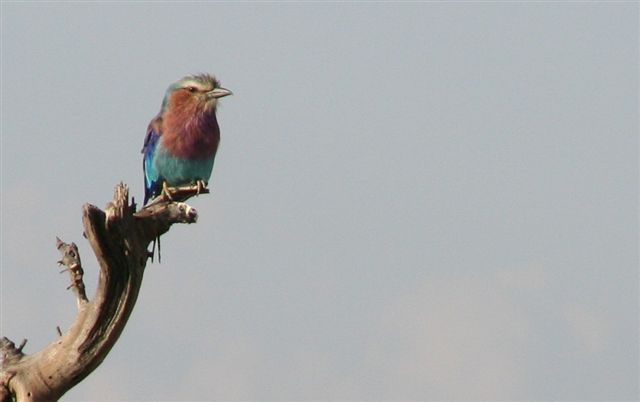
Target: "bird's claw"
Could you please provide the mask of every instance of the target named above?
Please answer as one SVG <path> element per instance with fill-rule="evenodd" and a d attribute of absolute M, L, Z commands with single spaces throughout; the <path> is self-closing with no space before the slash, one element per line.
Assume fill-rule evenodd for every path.
<path fill-rule="evenodd" d="M 173 198 L 170 191 L 168 186 L 166 182 L 163 181 L 161 196 L 165 201 L 173 201 Z"/>
<path fill-rule="evenodd" d="M 196 181 L 197 191 L 197 193 L 195 194 L 199 195 L 202 191 L 202 190 L 206 189 L 207 185 L 207 184 L 203 179 L 202 181 L 201 179 Z"/>

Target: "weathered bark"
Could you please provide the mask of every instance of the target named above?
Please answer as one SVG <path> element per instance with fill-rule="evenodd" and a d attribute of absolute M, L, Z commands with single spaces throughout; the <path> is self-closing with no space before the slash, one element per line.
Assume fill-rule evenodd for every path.
<path fill-rule="evenodd" d="M 71 278 L 70 288 L 75 292 L 78 311 L 75 321 L 67 331 L 39 352 L 29 355 L 21 353 L 26 340 L 18 347 L 4 336 L 0 341 L 0 402 L 17 401 L 50 401 L 59 399 L 62 395 L 92 372 L 104 359 L 122 332 L 135 304 L 142 281 L 146 262 L 152 256 L 148 249 L 149 244 L 168 230 L 173 223 L 194 223 L 197 218 L 196 210 L 181 202 L 158 201 L 147 206 L 137 213 L 135 203 L 129 204 L 128 187 L 122 183 L 115 187 L 114 199 L 103 210 L 86 203 L 83 208 L 84 233 L 98 260 L 100 267 L 98 284 L 95 296 L 90 301 L 86 296 L 82 277 L 83 271 L 78 251 L 75 243 L 67 244 L 58 239 L 56 245 L 62 256 L 59 263 L 66 266 Z M 201 191 L 193 186 L 176 190 L 174 199 L 185 200 Z"/>

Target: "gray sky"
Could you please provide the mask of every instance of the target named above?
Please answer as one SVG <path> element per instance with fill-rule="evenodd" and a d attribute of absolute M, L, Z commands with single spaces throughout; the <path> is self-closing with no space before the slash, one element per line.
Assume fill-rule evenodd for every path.
<path fill-rule="evenodd" d="M 90 291 L 95 288 L 98 267 L 82 234 L 81 207 L 86 201 L 104 207 L 118 181 L 126 181 L 138 201 L 142 199 L 141 145 L 147 123 L 157 112 L 167 85 L 188 73 L 214 72 L 236 95 L 223 99 L 218 113 L 223 137 L 212 179 L 212 194 L 192 201 L 201 214 L 196 226 L 176 226 L 163 239 L 163 262 L 149 265 L 136 309 L 123 335 L 103 364 L 66 396 L 65 400 L 291 400 L 295 399 L 406 400 L 628 400 L 638 398 L 638 3 L 243 3 L 34 4 L 2 2 L 2 236 L 1 333 L 17 341 L 28 337 L 27 354 L 38 350 L 56 338 L 55 326 L 68 327 L 75 315 L 75 301 L 56 265 L 55 236 L 79 243 Z"/>

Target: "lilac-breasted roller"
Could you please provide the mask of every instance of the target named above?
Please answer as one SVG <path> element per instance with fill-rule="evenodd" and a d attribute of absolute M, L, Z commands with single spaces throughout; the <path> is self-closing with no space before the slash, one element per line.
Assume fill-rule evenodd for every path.
<path fill-rule="evenodd" d="M 205 187 L 210 178 L 220 138 L 220 132 L 216 116 L 217 99 L 232 94 L 228 89 L 222 88 L 216 78 L 208 74 L 188 75 L 169 86 L 165 94 L 160 111 L 151 121 L 147 129 L 142 151 L 145 182 L 144 204 L 155 197 L 166 192 L 166 187 L 175 187 L 197 183 L 198 188 Z"/>

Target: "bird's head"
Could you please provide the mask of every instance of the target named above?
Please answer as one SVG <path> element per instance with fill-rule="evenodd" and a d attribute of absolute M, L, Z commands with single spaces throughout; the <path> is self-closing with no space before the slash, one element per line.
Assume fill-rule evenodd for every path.
<path fill-rule="evenodd" d="M 182 107 L 186 106 L 195 107 L 203 111 L 214 111 L 217 105 L 218 99 L 232 94 L 231 91 L 220 86 L 220 82 L 213 76 L 208 74 L 201 74 L 186 76 L 169 86 L 166 92 L 162 105 L 162 111 L 166 111 L 170 106 Z"/>

